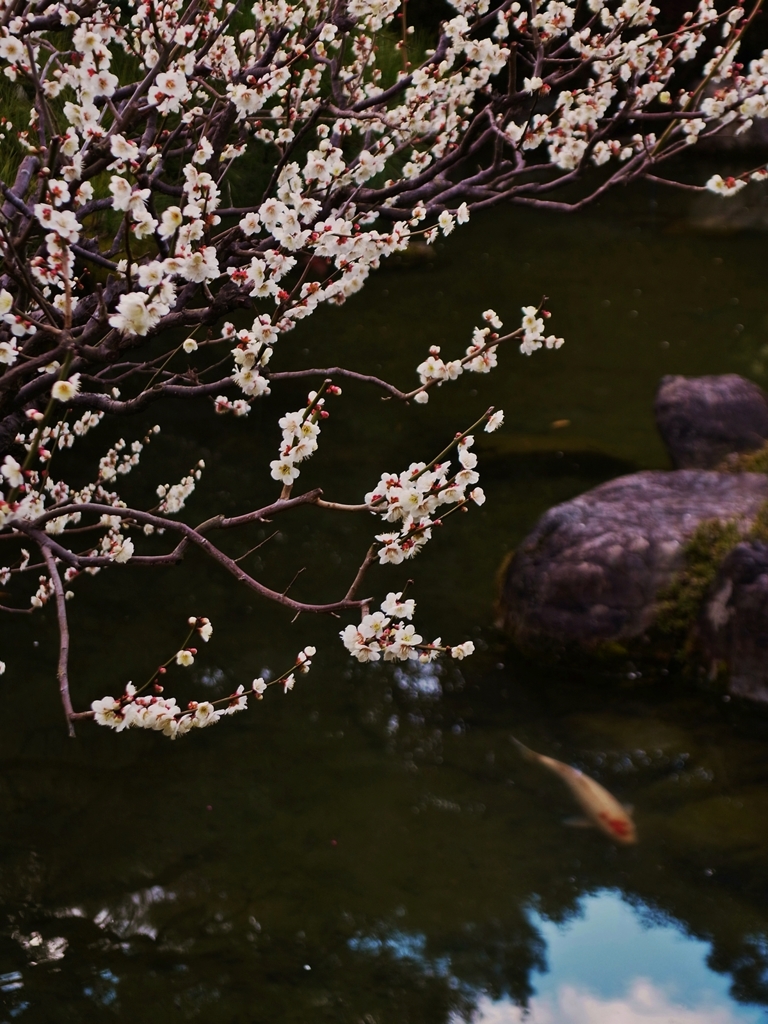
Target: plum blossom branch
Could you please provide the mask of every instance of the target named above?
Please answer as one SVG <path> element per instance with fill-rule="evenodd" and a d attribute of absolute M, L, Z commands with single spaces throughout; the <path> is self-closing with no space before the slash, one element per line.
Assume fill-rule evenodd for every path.
<path fill-rule="evenodd" d="M 188 667 L 194 663 L 197 650 L 187 644 L 196 631 L 206 643 L 210 639 L 213 629 L 209 619 L 192 616 L 188 622 L 192 628 L 182 648 L 157 668 L 143 686 L 138 688 L 129 682 L 119 698 L 108 696 L 92 701 L 91 711 L 74 714 L 73 718 L 92 718 L 99 725 L 121 732 L 127 729 L 146 729 L 158 732 L 171 739 L 176 739 L 195 729 L 210 727 L 228 716 L 247 709 L 249 695 L 242 684 L 233 692 L 225 697 L 210 701 L 190 701 L 184 709 L 179 706 L 175 698 L 163 696 L 166 673 L 169 665 Z M 249 691 L 259 701 L 268 687 L 282 684 L 285 693 L 294 688 L 296 674 L 305 674 L 310 670 L 316 649 L 309 646 L 298 654 L 294 666 L 269 682 L 260 677 L 253 680 Z M 141 693 L 150 687 L 152 692 L 146 695 Z"/>
<path fill-rule="evenodd" d="M 0 59 L 10 80 L 25 83 L 36 100 L 31 125 L 15 132 L 22 157 L 12 184 L 2 182 L 8 226 L 2 241 L 7 265 L 24 274 L 29 297 L 6 314 L 5 370 L 32 383 L 34 368 L 20 363 L 41 331 L 68 329 L 79 353 L 73 372 L 83 372 L 82 357 L 106 366 L 123 347 L 141 347 L 169 327 L 213 324 L 233 308 L 257 306 L 253 327 L 235 334 L 239 353 L 230 386 L 244 390 L 247 404 L 267 389 L 263 372 L 281 335 L 324 302 L 342 302 L 361 287 L 372 269 L 420 232 L 449 234 L 475 210 L 503 200 L 575 210 L 623 180 L 650 172 L 664 159 L 731 122 L 745 126 L 766 113 L 766 63 L 761 57 L 745 71 L 734 60 L 759 4 L 746 19 L 738 3 L 719 12 L 706 0 L 674 31 L 662 36 L 652 27 L 657 11 L 649 2 L 592 0 L 584 10 L 560 0 L 520 6 L 456 0 L 457 15 L 443 22 L 433 53 L 384 89 L 373 40 L 397 17 L 397 2 L 380 9 L 360 0 L 346 21 L 321 2 L 294 19 L 269 0 L 257 2 L 255 28 L 236 36 L 232 12 L 220 16 L 184 0 L 155 12 L 140 8 L 127 31 L 118 11 L 96 2 L 75 21 L 63 9 L 42 19 L 26 13 L 11 19 L 0 43 Z M 231 167 L 251 148 L 275 154 L 275 171 L 261 196 L 223 207 L 220 192 Z M 77 404 L 125 413 L 188 386 L 192 396 L 223 391 L 190 376 L 110 406 L 108 396 L 80 393 Z M 679 65 L 692 63 L 718 30 L 725 41 L 678 100 L 670 89 Z M 587 179 L 588 169 L 616 162 L 616 171 L 567 203 L 544 198 L 552 189 Z M 106 286 L 75 298 L 85 262 L 115 273 Z M 109 243 L 94 236 L 94 220 L 106 206 L 121 214 L 121 226 Z M 660 137 L 625 132 L 630 121 L 641 127 L 650 118 L 664 126 Z M 50 102 L 66 97 L 57 134 L 49 122 Z M 5 398 L 8 415 L 32 394 L 23 388 Z M 109 199 L 95 198 L 93 179 L 109 174 Z M 311 280 L 305 270 L 326 260 L 329 274 Z M 113 55 L 125 48 L 134 60 L 119 71 Z M 171 170 L 172 156 L 183 156 L 182 181 Z M 61 50 L 44 34 L 57 27 Z M 495 139 L 490 163 L 481 156 Z"/>
<path fill-rule="evenodd" d="M 86 502 L 75 506 L 66 506 L 50 512 L 48 520 L 70 515 L 74 510 L 80 515 L 94 512 L 107 517 L 179 533 L 187 543 L 197 546 L 238 580 L 263 597 L 294 611 L 322 613 L 332 613 L 359 606 L 365 602 L 345 600 L 316 604 L 294 600 L 263 585 L 242 569 L 236 560 L 227 555 L 207 539 L 202 532 L 186 524 L 135 509 L 121 508 Z M 109 567 L 121 559 L 114 553 L 103 555 L 87 555 L 75 554 L 49 538 L 46 543 L 59 557 L 74 569 L 99 568 Z M 163 556 L 135 556 L 131 542 L 129 555 L 122 561 L 143 565 L 164 564 Z M 44 536 L 37 533 L 34 526 L 20 523 L 19 528 L 36 539 Z M 177 549 L 173 556 L 178 559 L 184 552 Z M 218 520 L 209 525 L 222 525 Z"/>
<path fill-rule="evenodd" d="M 403 600 L 402 592 L 390 592 L 380 607 L 380 611 L 365 614 L 357 626 L 349 624 L 340 634 L 343 644 L 352 656 L 361 662 L 375 662 L 382 658 L 386 661 L 400 661 L 417 660 L 423 664 L 428 664 L 444 654 L 450 653 L 452 658 L 461 660 L 474 652 L 474 645 L 471 640 L 455 646 L 444 646 L 440 637 L 426 644 L 422 636 L 415 631 L 415 627 L 407 621 L 413 618 L 416 603 L 413 599 Z"/>
<path fill-rule="evenodd" d="M 345 304 L 386 260 L 419 239 L 447 238 L 475 214 L 503 202 L 571 212 L 643 176 L 662 182 L 661 164 L 725 130 L 741 132 L 768 115 L 768 50 L 744 66 L 738 52 L 759 8 L 702 0 L 670 32 L 659 33 L 652 0 L 455 0 L 425 54 L 415 53 L 400 0 L 318 0 L 294 6 L 275 0 L 217 6 L 193 0 L 123 5 L 90 0 L 74 7 L 6 4 L 0 15 L 0 66 L 20 112 L 0 127 L 8 155 L 6 180 L 0 180 L 0 537 L 8 554 L 0 580 L 21 588 L 33 611 L 55 598 L 60 629 L 59 686 L 69 722 L 67 586 L 88 575 L 128 564 L 147 567 L 175 564 L 194 546 L 251 590 L 293 612 L 365 611 L 348 640 L 386 659 L 469 654 L 467 646 L 425 645 L 407 622 L 409 603 L 391 594 L 374 630 L 366 600 L 355 598 L 370 564 L 412 559 L 447 516 L 484 502 L 471 431 L 499 427 L 503 413 L 490 411 L 434 460 L 382 475 L 377 487 L 353 506 L 330 501 L 317 489 L 292 497 L 304 461 L 312 456 L 339 380 L 378 388 L 383 398 L 426 404 L 433 388 L 496 367 L 501 346 L 514 340 L 525 355 L 563 343 L 547 330 L 544 303 L 523 307 L 520 327 L 505 334 L 497 312 L 486 309 L 462 355 L 449 359 L 435 346 L 417 366 L 418 386 L 406 391 L 381 376 L 343 367 L 299 368 L 287 363 L 284 336 L 323 306 Z M 240 420 L 283 383 L 322 377 L 304 406 L 279 420 L 282 439 L 269 471 L 283 489 L 277 502 L 233 516 L 216 515 L 195 527 L 178 519 L 202 478 L 199 462 L 180 479 L 178 466 L 160 484 L 157 509 L 130 509 L 119 493 L 121 479 L 137 467 L 151 434 L 110 444 L 88 484 L 73 483 L 57 455 L 103 423 L 181 398 Z M 249 526 L 306 504 L 327 512 L 366 511 L 392 525 L 367 552 L 344 599 L 324 604 L 296 601 L 265 586 L 209 538 L 216 531 Z M 118 723 L 162 720 L 172 732 L 217 720 L 220 709 L 172 711 L 159 698 L 126 691 L 108 712 Z M 727 197 L 768 173 L 760 166 L 685 184 Z M 403 72 L 390 79 L 380 40 L 398 38 Z M 260 183 L 236 169 L 253 161 L 271 169 Z M 157 553 L 157 537 L 173 537 L 172 550 Z M 27 547 L 39 546 L 44 563 L 33 565 Z"/>

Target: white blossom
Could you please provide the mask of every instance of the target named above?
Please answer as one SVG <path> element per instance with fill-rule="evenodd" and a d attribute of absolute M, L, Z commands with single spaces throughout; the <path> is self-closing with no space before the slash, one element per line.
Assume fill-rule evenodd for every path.
<path fill-rule="evenodd" d="M 746 181 L 730 177 L 724 179 L 719 174 L 715 174 L 706 182 L 706 188 L 713 193 L 724 196 L 730 196 L 741 190 L 746 185 Z"/>
<path fill-rule="evenodd" d="M 65 380 L 56 381 L 52 387 L 51 392 L 52 397 L 57 400 L 63 402 L 71 401 L 80 390 L 80 374 L 75 374 Z"/>
<path fill-rule="evenodd" d="M 3 463 L 0 472 L 12 488 L 17 488 L 23 485 L 24 478 L 20 464 L 10 455 L 5 455 Z"/>

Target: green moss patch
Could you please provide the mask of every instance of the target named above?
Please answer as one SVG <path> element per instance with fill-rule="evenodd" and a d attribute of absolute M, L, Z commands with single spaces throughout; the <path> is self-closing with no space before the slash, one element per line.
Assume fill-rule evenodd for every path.
<path fill-rule="evenodd" d="M 752 526 L 747 536 L 749 540 L 768 542 L 768 501 L 761 505 L 756 515 Z"/>
<path fill-rule="evenodd" d="M 684 550 L 683 565 L 672 581 L 659 595 L 659 610 L 657 618 L 657 627 L 662 633 L 686 637 L 696 621 L 707 593 L 713 583 L 719 568 L 727 554 L 745 537 L 742 525 L 735 521 L 723 521 L 715 518 L 702 521 L 693 533 Z M 759 515 L 763 515 L 768 528 L 768 510 L 762 509 Z"/>
<path fill-rule="evenodd" d="M 719 471 L 732 473 L 741 472 L 752 472 L 768 474 L 768 442 L 761 447 L 753 451 L 730 455 L 717 467 Z"/>

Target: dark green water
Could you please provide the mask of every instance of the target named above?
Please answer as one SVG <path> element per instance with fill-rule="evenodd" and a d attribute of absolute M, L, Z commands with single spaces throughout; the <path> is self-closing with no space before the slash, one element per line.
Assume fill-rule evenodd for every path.
<path fill-rule="evenodd" d="M 461 354 L 483 308 L 495 307 L 509 325 L 545 292 L 565 348 L 526 359 L 509 349 L 496 372 L 444 387 L 426 407 L 404 408 L 347 385 L 300 480 L 332 499 L 359 501 L 383 471 L 431 457 L 493 402 L 506 410 L 505 428 L 478 446 L 487 505 L 452 521 L 409 569 L 421 632 L 479 645 L 474 659 L 431 671 L 351 664 L 335 636 L 344 621 L 291 618 L 254 598 L 196 556 L 174 571 L 125 570 L 78 582 L 72 609 L 74 699 L 78 707 L 144 676 L 179 645 L 188 614 L 210 615 L 216 632 L 192 669 L 169 674 L 168 690 L 184 698 L 223 694 L 267 668 L 279 673 L 307 642 L 319 647 L 315 669 L 287 696 L 272 691 L 248 712 L 172 744 L 159 735 L 114 734 L 87 724 L 68 742 L 56 696 L 53 615 L 1 624 L 0 657 L 7 661 L 0 739 L 0 1020 L 30 1022 L 316 1022 L 453 1024 L 473 1016 L 486 1024 L 516 1024 L 527 1002 L 535 1024 L 755 1024 L 768 1007 L 768 720 L 668 677 L 653 683 L 616 676 L 574 677 L 516 661 L 491 626 L 495 568 L 546 508 L 619 473 L 667 464 L 651 418 L 653 391 L 662 373 L 741 372 L 761 382 L 768 368 L 768 302 L 764 236 L 701 237 L 684 229 L 685 211 L 666 195 L 619 195 L 591 213 L 571 219 L 507 210 L 473 223 L 421 267 L 383 270 L 347 307 L 314 316 L 283 344 L 283 365 L 375 367 L 404 387 L 431 343 Z M 278 443 L 277 415 L 301 402 L 301 390 L 277 388 L 247 422 L 220 420 L 206 407 L 173 409 L 125 496 L 138 502 L 203 458 L 209 466 L 189 508 L 189 520 L 256 507 L 276 495 L 267 467 Z M 305 509 L 279 522 L 280 533 L 246 563 L 269 585 L 282 590 L 303 565 L 292 594 L 319 600 L 343 595 L 375 529 L 372 520 Z M 583 768 L 636 808 L 640 844 L 620 851 L 596 834 L 563 826 L 573 807 L 558 781 L 519 761 L 511 736 Z M 139 437 L 151 420 L 100 427 L 79 456 L 95 460 L 114 436 Z M 366 591 L 382 597 L 409 577 L 403 568 L 373 570 Z M 255 529 L 225 543 L 238 556 L 268 534 Z"/>

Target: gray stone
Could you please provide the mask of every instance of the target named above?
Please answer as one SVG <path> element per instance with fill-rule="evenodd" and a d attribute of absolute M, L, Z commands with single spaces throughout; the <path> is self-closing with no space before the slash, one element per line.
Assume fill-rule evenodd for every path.
<path fill-rule="evenodd" d="M 737 696 L 768 704 L 768 545 L 758 541 L 739 543 L 723 561 L 699 621 L 696 640 L 704 657 L 710 661 L 713 675 L 726 671 L 729 692 Z"/>
<path fill-rule="evenodd" d="M 669 584 L 682 563 L 685 544 L 702 521 L 714 518 L 742 523 L 746 534 L 762 504 L 768 499 L 768 477 L 761 474 L 681 470 L 673 472 L 648 471 L 620 477 L 546 512 L 516 552 L 507 569 L 502 594 L 503 625 L 519 647 L 533 651 L 575 646 L 588 651 L 607 641 L 619 642 L 642 636 L 655 620 L 658 593 Z"/>
<path fill-rule="evenodd" d="M 768 400 L 764 391 L 757 385 L 736 374 L 700 377 L 666 376 L 661 381 L 655 400 L 655 411 L 657 426 L 676 469 L 714 469 L 730 454 L 750 452 L 762 447 L 768 437 Z"/>

